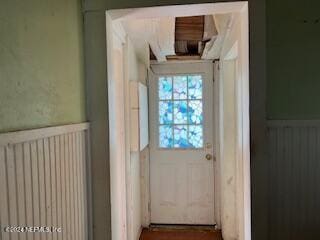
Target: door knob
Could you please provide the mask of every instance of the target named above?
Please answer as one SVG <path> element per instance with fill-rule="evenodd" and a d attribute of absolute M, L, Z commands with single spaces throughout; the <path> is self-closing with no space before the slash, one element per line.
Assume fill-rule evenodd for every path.
<path fill-rule="evenodd" d="M 207 160 L 211 160 L 212 158 L 212 154 L 206 154 L 206 156 L 205 156 Z"/>

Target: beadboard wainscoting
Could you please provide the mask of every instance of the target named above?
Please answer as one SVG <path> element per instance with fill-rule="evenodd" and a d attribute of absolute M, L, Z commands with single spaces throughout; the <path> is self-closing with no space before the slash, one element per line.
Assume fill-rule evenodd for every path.
<path fill-rule="evenodd" d="M 269 209 L 268 213 L 269 224 L 268 239 L 276 240 L 289 239 L 293 240 L 300 239 L 320 239 L 320 234 L 319 230 L 320 222 L 320 155 L 320 120 L 287 120 L 283 121 L 273 120 L 268 122 L 268 149 L 269 169 L 265 171 L 269 171 Z"/>
<path fill-rule="evenodd" d="M 0 134 L 0 198 L 1 239 L 20 240 L 28 239 L 37 240 L 57 239 L 66 240 L 81 240 L 88 239 L 88 228 L 89 224 L 87 191 L 89 177 L 89 150 L 88 145 L 89 123 L 76 124 Z M 53 227 L 59 230 L 54 233 L 25 233 L 8 232 L 4 230 L 16 231 L 12 228 L 6 229 L 7 226 L 30 227 Z"/>

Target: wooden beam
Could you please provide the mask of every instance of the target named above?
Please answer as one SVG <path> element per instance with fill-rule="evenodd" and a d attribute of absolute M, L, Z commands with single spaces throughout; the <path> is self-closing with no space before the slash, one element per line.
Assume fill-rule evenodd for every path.
<path fill-rule="evenodd" d="M 180 60 L 178 61 L 194 60 L 199 60 L 201 59 L 200 55 L 170 55 L 166 56 L 167 60 L 170 61 L 174 60 L 175 61 Z"/>
<path fill-rule="evenodd" d="M 157 59 L 150 46 L 149 44 L 149 52 L 150 60 L 157 60 Z"/>
<path fill-rule="evenodd" d="M 204 27 L 204 16 L 194 16 L 190 17 L 177 17 L 175 23 L 175 41 L 202 41 L 203 37 Z"/>

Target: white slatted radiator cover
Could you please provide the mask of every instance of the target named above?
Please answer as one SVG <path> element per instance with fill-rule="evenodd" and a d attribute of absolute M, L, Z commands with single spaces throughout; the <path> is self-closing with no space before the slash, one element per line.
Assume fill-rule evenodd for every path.
<path fill-rule="evenodd" d="M 49 239 L 74 240 L 88 239 L 87 186 L 87 151 L 88 123 L 69 125 L 17 132 L 0 134 L 0 208 L 1 230 L 0 235 L 3 240 L 23 239 L 45 240 Z M 8 233 L 3 230 L 6 226 L 49 227 L 61 228 L 61 232 L 51 233 Z"/>

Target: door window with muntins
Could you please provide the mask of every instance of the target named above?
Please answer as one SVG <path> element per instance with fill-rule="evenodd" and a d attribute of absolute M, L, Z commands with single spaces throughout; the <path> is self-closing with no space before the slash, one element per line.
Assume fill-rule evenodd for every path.
<path fill-rule="evenodd" d="M 203 148 L 203 142 L 203 81 L 201 75 L 177 75 L 175 76 L 161 76 L 158 80 L 158 94 L 159 106 L 158 110 L 159 120 L 159 147 L 162 148 L 176 149 L 187 148 Z"/>

